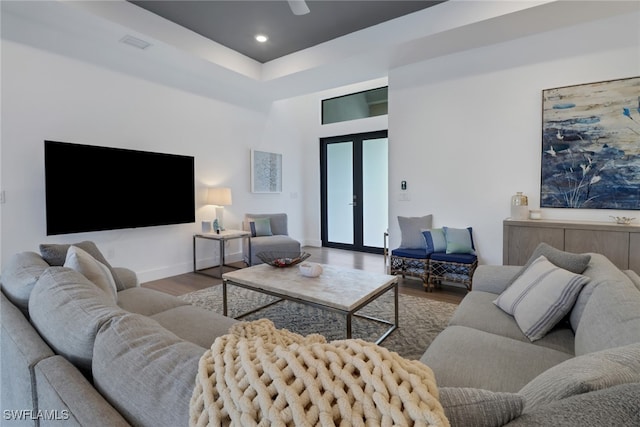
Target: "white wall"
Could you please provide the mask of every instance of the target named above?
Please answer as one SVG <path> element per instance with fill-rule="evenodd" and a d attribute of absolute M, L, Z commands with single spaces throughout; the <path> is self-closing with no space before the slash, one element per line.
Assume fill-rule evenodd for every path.
<path fill-rule="evenodd" d="M 5 40 L 2 44 L 2 187 L 6 192 L 6 203 L 2 205 L 2 265 L 15 251 L 36 250 L 40 242 L 71 242 L 87 239 L 95 240 L 113 264 L 132 267 L 145 281 L 191 270 L 191 235 L 199 229 L 200 220 L 213 218 L 213 208 L 201 206 L 206 185 L 226 185 L 233 189 L 233 205 L 225 209 L 226 227 L 238 227 L 244 212 L 288 212 L 290 234 L 305 244 L 320 245 L 320 201 L 319 138 L 389 128 L 389 182 L 391 247 L 400 243 L 396 216 L 434 213 L 436 225 L 473 226 L 482 263 L 500 264 L 502 257 L 502 220 L 509 215 L 509 197 L 518 190 L 527 193 L 532 207 L 538 206 L 541 126 L 541 91 L 546 88 L 640 75 L 640 42 L 636 26 L 640 18 L 638 14 L 591 23 L 451 55 L 392 70 L 389 77 L 389 115 L 321 126 L 319 100 L 386 85 L 386 78 L 275 102 L 268 112 L 261 113 L 189 93 Z M 45 237 L 43 140 L 47 139 L 191 155 L 195 156 L 198 191 L 197 220 L 195 224 Z M 283 153 L 284 179 L 282 194 L 252 194 L 249 190 L 249 148 L 256 148 Z M 584 218 L 607 221 L 609 215 L 637 216 L 637 212 L 565 210 L 543 210 L 547 218 Z M 401 180 L 407 180 L 410 201 L 398 201 Z M 105 209 L 126 208 L 105 202 Z M 70 191 L 84 191 L 79 186 L 70 185 Z"/>
<path fill-rule="evenodd" d="M 389 76 L 390 217 L 391 247 L 396 247 L 400 240 L 396 216 L 418 216 L 433 212 L 435 226 L 474 227 L 474 237 L 482 263 L 502 264 L 502 221 L 510 215 L 510 197 L 518 190 L 528 195 L 530 208 L 539 207 L 541 139 L 541 93 L 543 89 L 640 75 L 640 16 L 636 13 L 586 24 L 447 56 L 392 70 Z M 610 221 L 609 215 L 638 216 L 637 212 L 600 210 L 573 210 L 543 209 L 543 218 Z M 408 182 L 409 201 L 398 201 L 402 179 Z"/>
<path fill-rule="evenodd" d="M 321 219 L 320 180 L 320 138 L 368 132 L 387 129 L 388 125 L 387 115 L 325 125 L 321 125 L 321 100 L 384 86 L 388 83 L 386 78 L 361 83 L 275 102 L 269 116 L 269 133 L 266 138 L 273 142 L 278 133 L 283 134 L 286 128 L 286 135 L 281 135 L 293 139 L 286 142 L 289 147 L 296 145 L 301 149 L 298 175 L 293 178 L 299 180 L 300 188 L 296 195 L 300 203 L 303 215 L 299 218 L 289 220 L 303 227 L 304 231 L 303 245 L 321 246 Z"/>
<path fill-rule="evenodd" d="M 133 268 L 143 281 L 190 271 L 192 267 L 192 234 L 200 230 L 200 221 L 215 217 L 214 207 L 203 205 L 207 186 L 223 185 L 233 188 L 233 205 L 225 208 L 225 225 L 232 228 L 240 226 L 242 215 L 249 211 L 285 211 L 295 219 L 290 225 L 290 235 L 302 239 L 304 234 L 300 212 L 302 200 L 290 200 L 289 193 L 302 193 L 300 151 L 297 139 L 289 136 L 285 127 L 265 114 L 202 97 L 9 41 L 2 40 L 2 187 L 6 192 L 6 203 L 2 205 L 2 265 L 14 253 L 27 250 L 36 251 L 41 242 L 69 243 L 84 240 L 94 240 L 113 265 Z M 43 146 L 44 139 L 189 155 L 196 157 L 197 211 L 195 224 L 177 225 L 46 237 Z M 284 153 L 284 193 L 276 195 L 250 194 L 249 164 L 250 148 L 263 148 Z M 69 183 L 69 190 L 85 196 L 86 177 L 79 176 L 78 181 Z M 204 244 L 200 258 L 216 258 L 215 246 Z M 115 201 L 104 200 L 104 210 L 128 209 Z M 233 245 L 229 251 L 238 255 L 240 245 Z M 159 200 L 157 209 L 162 209 L 165 201 Z"/>

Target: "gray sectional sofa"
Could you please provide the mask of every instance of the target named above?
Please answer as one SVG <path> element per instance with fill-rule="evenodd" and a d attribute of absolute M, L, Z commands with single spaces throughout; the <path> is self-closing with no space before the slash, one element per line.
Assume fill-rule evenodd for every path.
<path fill-rule="evenodd" d="M 1 279 L 2 425 L 149 426 L 188 426 L 190 401 L 200 358 L 216 337 L 225 333 L 236 321 L 189 305 L 177 298 L 139 286 L 131 270 L 108 267 L 117 279 L 117 292 L 107 292 L 78 272 L 63 265 L 65 245 L 44 248 L 44 256 L 31 252 L 16 254 L 4 269 Z M 592 280 L 582 291 L 573 314 L 578 329 L 564 323 L 534 344 L 524 338 L 510 316 L 501 312 L 492 302 L 521 269 L 517 267 L 480 266 L 476 272 L 473 291 L 466 296 L 448 326 L 434 341 L 421 359 L 434 370 L 440 389 L 440 398 L 452 426 L 526 425 L 537 426 L 640 425 L 640 283 L 638 276 L 615 268 L 606 258 L 593 254 L 585 274 Z M 86 252 L 98 251 L 93 245 L 85 244 Z"/>
<path fill-rule="evenodd" d="M 439 387 L 464 387 L 511 393 L 513 398 L 524 397 L 524 413 L 508 426 L 640 426 L 640 277 L 632 271 L 621 271 L 601 254 L 588 254 L 590 258 L 582 275 L 591 278 L 580 292 L 568 316 L 541 339 L 532 342 L 523 334 L 513 317 L 493 303 L 521 272 L 523 267 L 481 265 L 475 272 L 472 291 L 466 295 L 451 319 L 448 327 L 435 338 L 420 360 L 433 369 Z M 558 257 L 572 256 L 542 244 L 536 252 Z"/>
<path fill-rule="evenodd" d="M 109 267 L 117 280 L 117 292 L 114 296 L 105 292 L 77 271 L 59 265 L 64 263 L 64 255 L 47 257 L 48 262 L 35 252 L 24 252 L 15 255 L 3 271 L 1 302 L 1 352 L 2 358 L 1 389 L 2 425 L 126 426 L 174 426 L 187 425 L 189 406 L 199 359 L 219 335 L 225 334 L 236 321 L 205 309 L 198 308 L 167 294 L 138 286 L 135 274 L 127 269 Z M 65 253 L 67 245 L 50 245 L 44 253 Z M 98 258 L 102 257 L 91 242 L 82 242 L 81 246 Z"/>

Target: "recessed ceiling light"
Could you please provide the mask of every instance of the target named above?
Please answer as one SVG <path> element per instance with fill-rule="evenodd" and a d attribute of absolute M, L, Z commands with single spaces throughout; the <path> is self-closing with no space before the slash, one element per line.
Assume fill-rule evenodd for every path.
<path fill-rule="evenodd" d="M 268 37 L 265 35 L 259 34 L 255 36 L 255 38 L 258 42 L 263 43 L 267 41 L 268 41 Z"/>

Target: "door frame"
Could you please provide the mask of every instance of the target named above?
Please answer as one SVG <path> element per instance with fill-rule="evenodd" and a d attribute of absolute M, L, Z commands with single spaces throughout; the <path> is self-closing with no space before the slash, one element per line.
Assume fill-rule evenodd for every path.
<path fill-rule="evenodd" d="M 363 183 L 362 144 L 364 140 L 386 138 L 388 144 L 388 129 L 336 136 L 320 138 L 320 158 L 321 212 L 321 238 L 322 246 L 325 247 L 349 250 L 353 251 L 383 254 L 384 248 L 364 246 L 363 242 L 364 238 L 363 233 L 363 202 L 362 204 Z M 353 223 L 354 229 L 353 244 L 329 242 L 328 237 L 327 174 L 327 145 L 333 143 L 338 143 L 340 142 L 353 142 L 353 189 L 358 198 L 354 207 Z"/>

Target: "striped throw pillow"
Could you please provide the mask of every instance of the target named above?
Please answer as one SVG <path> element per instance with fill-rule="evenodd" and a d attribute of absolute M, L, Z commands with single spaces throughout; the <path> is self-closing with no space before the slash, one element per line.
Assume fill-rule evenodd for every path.
<path fill-rule="evenodd" d="M 556 325 L 572 308 L 582 287 L 589 281 L 588 277 L 570 272 L 554 265 L 544 256 L 540 256 L 525 270 L 521 276 L 493 302 L 504 311 L 514 316 L 516 322 L 524 334 L 532 341 L 540 339 Z"/>

